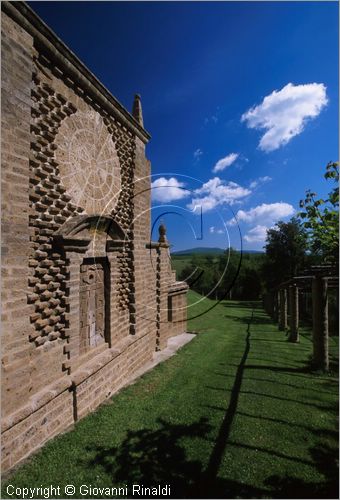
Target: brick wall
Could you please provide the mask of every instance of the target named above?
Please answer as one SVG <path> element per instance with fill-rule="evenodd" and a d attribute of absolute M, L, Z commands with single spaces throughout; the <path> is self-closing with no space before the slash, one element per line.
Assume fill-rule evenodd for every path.
<path fill-rule="evenodd" d="M 168 243 L 150 243 L 150 163 L 145 156 L 145 145 L 150 138 L 137 117 L 133 118 L 44 25 L 24 3 L 4 2 L 2 6 L 2 222 L 2 332 L 2 396 L 3 470 L 10 468 L 44 443 L 90 412 L 130 380 L 133 375 L 150 361 L 155 350 L 164 348 L 169 337 L 186 330 L 185 317 L 182 306 L 185 302 L 185 286 L 179 293 L 169 259 Z M 92 265 L 96 270 L 96 262 L 101 264 L 103 289 L 96 295 L 97 286 L 88 286 L 81 276 L 83 266 Z M 105 331 L 97 333 L 96 310 L 105 315 Z M 171 295 L 171 317 L 169 321 L 169 299 Z"/>
<path fill-rule="evenodd" d="M 32 37 L 3 14 L 2 19 L 2 58 L 1 62 L 2 84 L 2 114 L 1 155 L 2 167 L 1 171 L 2 225 L 2 358 L 2 400 L 7 402 L 2 407 L 2 415 L 6 415 L 14 410 L 33 388 L 31 377 L 32 367 L 30 362 L 32 347 L 27 341 L 31 331 L 29 318 L 33 308 L 27 302 L 28 281 L 30 273 L 28 262 L 30 231 L 28 223 L 29 211 L 29 200 L 28 159 L 30 148 L 30 123 L 31 103 L 30 96 L 32 81 L 33 61 L 32 63 L 33 43 Z"/>

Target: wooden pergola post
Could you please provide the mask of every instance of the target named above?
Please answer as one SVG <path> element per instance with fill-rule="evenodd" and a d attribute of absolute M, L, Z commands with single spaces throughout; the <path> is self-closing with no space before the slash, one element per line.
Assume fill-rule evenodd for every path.
<path fill-rule="evenodd" d="M 293 342 L 299 342 L 299 316 L 298 287 L 295 285 L 291 285 L 289 288 L 290 315 L 289 325 L 290 329 L 289 341 Z"/>
<path fill-rule="evenodd" d="M 319 369 L 326 372 L 329 370 L 328 339 L 328 282 L 327 278 L 319 276 L 314 276 L 312 284 L 313 321 L 313 363 L 316 369 Z"/>
<path fill-rule="evenodd" d="M 279 291 L 280 296 L 279 305 L 280 309 L 279 320 L 279 330 L 284 331 L 287 329 L 287 292 L 286 288 L 281 288 Z"/>

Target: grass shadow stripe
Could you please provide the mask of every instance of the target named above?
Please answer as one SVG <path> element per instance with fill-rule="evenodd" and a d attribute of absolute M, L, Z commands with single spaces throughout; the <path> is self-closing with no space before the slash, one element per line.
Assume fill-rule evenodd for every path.
<path fill-rule="evenodd" d="M 250 326 L 253 320 L 254 310 L 252 310 L 251 318 L 248 322 L 246 333 L 247 333 L 244 352 L 237 369 L 235 380 L 231 392 L 230 402 L 219 431 L 214 448 L 210 456 L 209 462 L 202 476 L 202 481 L 200 481 L 196 495 L 208 498 L 208 494 L 212 491 L 212 487 L 216 479 L 230 434 L 232 424 L 236 413 L 242 382 L 245 366 L 250 350 Z"/>

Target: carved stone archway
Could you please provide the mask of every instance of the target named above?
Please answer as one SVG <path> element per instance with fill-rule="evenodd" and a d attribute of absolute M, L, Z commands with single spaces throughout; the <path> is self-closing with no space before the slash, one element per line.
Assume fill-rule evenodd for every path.
<path fill-rule="evenodd" d="M 69 374 L 79 367 L 84 356 L 95 355 L 106 347 L 111 347 L 116 333 L 114 324 L 123 323 L 129 324 L 128 311 L 123 313 L 117 309 L 117 284 L 119 280 L 119 267 L 118 256 L 129 242 L 126 233 L 114 219 L 108 216 L 84 215 L 79 215 L 68 220 L 54 235 L 54 244 L 55 250 L 63 255 L 66 261 L 69 272 L 66 288 L 66 292 L 68 300 L 68 316 L 67 335 L 69 346 L 69 359 L 68 368 Z M 122 314 L 127 315 L 126 319 Z"/>

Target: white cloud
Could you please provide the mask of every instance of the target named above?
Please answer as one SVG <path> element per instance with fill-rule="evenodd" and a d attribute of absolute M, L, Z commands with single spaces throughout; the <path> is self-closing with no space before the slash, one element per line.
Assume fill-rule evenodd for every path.
<path fill-rule="evenodd" d="M 195 150 L 193 154 L 194 158 L 194 159 L 198 161 L 203 154 L 203 151 L 199 148 Z"/>
<path fill-rule="evenodd" d="M 244 188 L 236 183 L 232 182 L 227 183 L 218 177 L 214 177 L 208 181 L 200 188 L 195 190 L 196 197 L 191 200 L 191 202 L 186 206 L 197 213 L 200 213 L 200 207 L 202 207 L 202 212 L 206 212 L 225 204 L 232 204 L 236 202 L 236 200 L 243 198 L 251 193 L 250 189 Z"/>
<path fill-rule="evenodd" d="M 244 236 L 244 240 L 250 243 L 254 243 L 265 242 L 267 234 L 268 226 L 258 225 L 248 231 L 248 233 Z"/>
<path fill-rule="evenodd" d="M 287 203 L 283 202 L 276 202 L 278 203 L 266 204 L 264 203 L 253 208 L 247 211 L 239 210 L 236 215 L 238 222 L 253 223 L 264 226 L 265 225 L 271 225 L 281 219 L 289 216 L 293 215 L 294 211 L 293 206 Z M 227 223 L 230 225 L 235 225 L 237 220 L 232 219 Z"/>
<path fill-rule="evenodd" d="M 213 226 L 212 226 L 209 228 L 209 232 L 212 234 L 224 234 L 224 231 L 221 229 L 217 229 Z"/>
<path fill-rule="evenodd" d="M 252 189 L 254 189 L 259 185 L 268 182 L 272 180 L 272 178 L 268 176 L 263 176 L 265 177 L 260 177 L 256 180 L 251 182 L 249 186 L 251 190 Z"/>
<path fill-rule="evenodd" d="M 237 153 L 232 153 L 223 158 L 218 161 L 213 168 L 213 172 L 216 173 L 223 170 L 228 167 L 233 163 L 234 163 L 239 156 L 239 154 Z"/>
<path fill-rule="evenodd" d="M 185 184 L 179 181 L 174 177 L 167 179 L 164 177 L 160 177 L 151 183 L 151 190 L 153 202 L 154 201 L 164 202 L 162 203 L 178 200 L 184 198 L 188 196 L 190 192 L 184 188 Z"/>
<path fill-rule="evenodd" d="M 262 103 L 251 108 L 242 115 L 241 121 L 246 122 L 249 128 L 260 129 L 266 129 L 265 133 L 262 137 L 259 144 L 260 149 L 267 152 L 272 151 L 286 144 L 295 136 L 299 134 L 304 130 L 307 120 L 318 116 L 321 111 L 328 102 L 325 85 L 316 83 L 300 85 L 296 85 L 289 83 L 279 91 L 274 91 L 263 99 Z"/>

